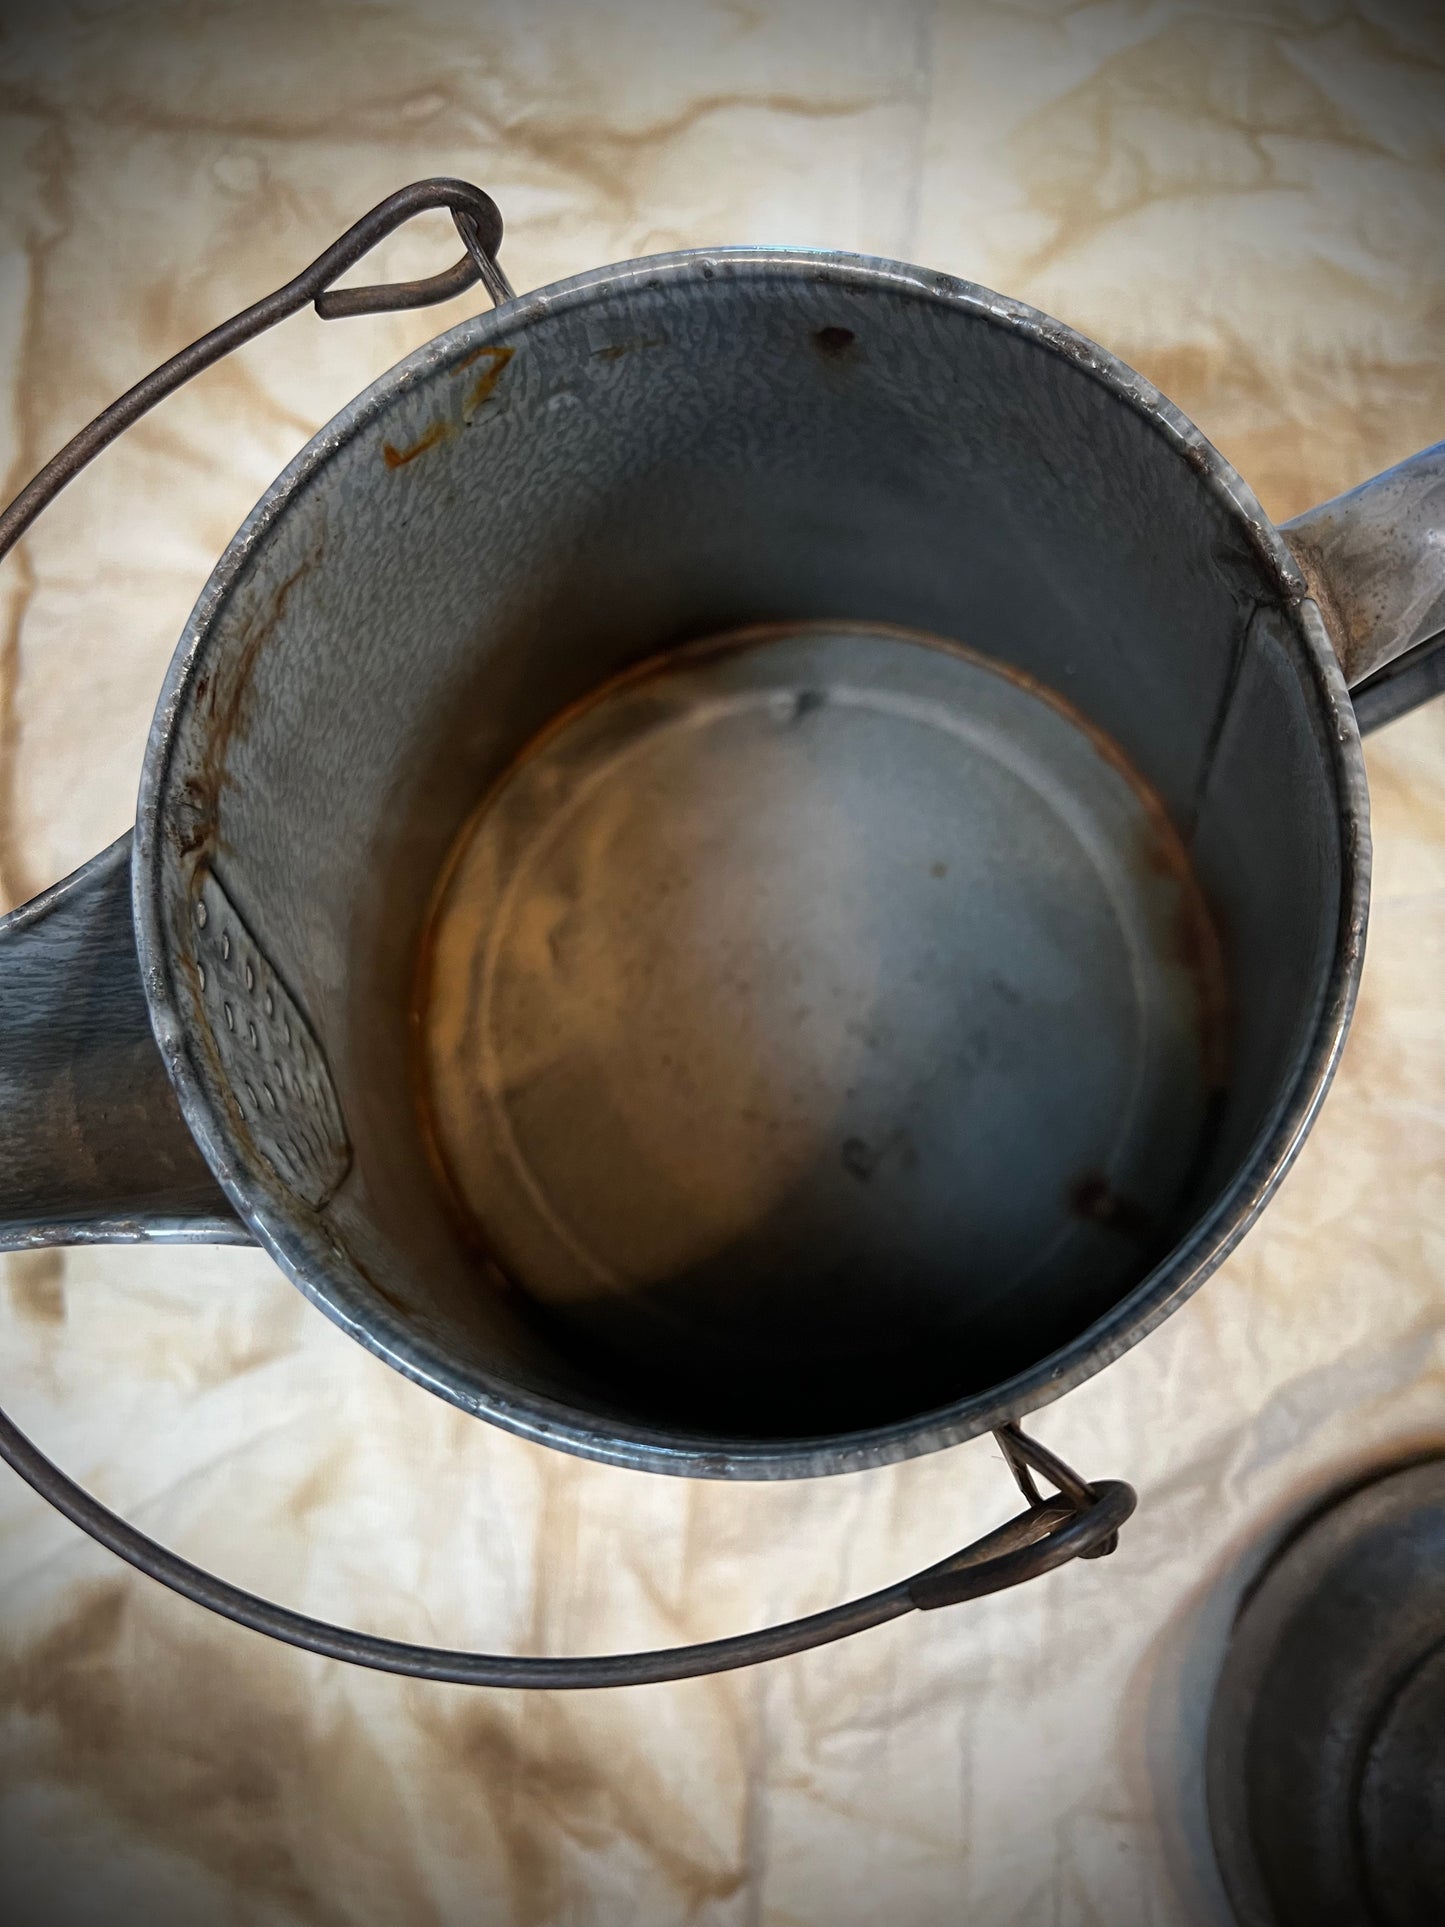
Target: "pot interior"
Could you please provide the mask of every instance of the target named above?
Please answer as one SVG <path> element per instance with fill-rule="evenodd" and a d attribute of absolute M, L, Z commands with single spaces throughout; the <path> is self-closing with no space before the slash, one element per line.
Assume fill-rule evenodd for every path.
<path fill-rule="evenodd" d="M 1201 461 L 1070 352 L 973 289 L 877 264 L 745 252 L 635 264 L 469 323 L 426 350 L 327 431 L 217 573 L 163 781 L 159 887 L 196 1076 L 273 1246 L 333 1315 L 447 1397 L 582 1450 L 678 1469 L 762 1473 L 857 1464 L 981 1430 L 1012 1396 L 1117 1353 L 1191 1231 L 1222 1201 L 1294 1098 L 1317 1028 L 1341 915 L 1342 819 L 1318 675 L 1267 561 Z M 193 971 L 203 879 L 213 879 L 306 1024 L 328 1074 L 345 1152 L 299 1193 L 244 1100 Z"/>

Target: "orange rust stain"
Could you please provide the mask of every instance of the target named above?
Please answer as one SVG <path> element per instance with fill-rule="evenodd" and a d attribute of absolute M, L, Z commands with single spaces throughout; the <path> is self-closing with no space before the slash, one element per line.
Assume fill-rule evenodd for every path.
<path fill-rule="evenodd" d="M 210 844 L 214 838 L 216 825 L 213 799 L 207 786 L 194 777 L 184 779 L 185 815 L 189 819 L 186 827 L 178 832 L 176 840 L 177 853 L 186 858 Z"/>
<path fill-rule="evenodd" d="M 463 414 L 469 416 L 488 400 L 496 387 L 504 369 L 515 353 L 515 349 L 509 346 L 491 346 L 479 351 L 475 358 L 487 357 L 490 363 L 468 390 L 463 405 Z"/>
<path fill-rule="evenodd" d="M 491 344 L 485 344 L 471 351 L 457 362 L 452 368 L 451 373 L 459 373 L 472 366 L 485 357 L 493 357 L 498 350 Z M 513 351 L 507 350 L 508 356 Z"/>
<path fill-rule="evenodd" d="M 415 1308 L 395 1293 L 383 1285 L 373 1272 L 358 1259 L 353 1251 L 348 1248 L 344 1251 L 344 1258 L 385 1305 L 405 1321 L 414 1314 Z"/>
<path fill-rule="evenodd" d="M 320 549 L 304 560 L 277 586 L 265 615 L 251 625 L 226 677 L 224 691 L 217 685 L 211 690 L 210 709 L 216 723 L 208 744 L 208 751 L 219 755 L 242 722 L 256 662 L 282 621 L 295 586 L 321 559 Z"/>
<path fill-rule="evenodd" d="M 645 339 L 631 340 L 605 346 L 592 351 L 592 358 L 609 362 L 615 361 L 632 352 L 668 346 L 667 337 Z"/>
<path fill-rule="evenodd" d="M 383 444 L 383 458 L 388 468 L 394 470 L 406 465 L 451 436 L 455 431 L 445 420 L 434 421 L 417 441 L 405 449 L 398 449 L 389 441 Z"/>
<path fill-rule="evenodd" d="M 231 740 L 245 732 L 247 706 L 257 660 L 283 620 L 292 593 L 298 581 L 321 561 L 323 550 L 319 547 L 278 585 L 265 612 L 250 622 L 234 655 L 215 673 L 198 678 L 195 697 L 198 716 L 203 707 L 207 718 L 200 771 L 184 780 L 183 828 L 178 831 L 177 851 L 183 857 L 214 846 L 217 838 L 217 805 L 226 774 L 226 757 Z"/>

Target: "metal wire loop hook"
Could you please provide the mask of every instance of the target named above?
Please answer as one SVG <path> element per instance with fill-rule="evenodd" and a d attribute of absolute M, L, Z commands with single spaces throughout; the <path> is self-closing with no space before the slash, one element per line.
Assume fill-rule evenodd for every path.
<path fill-rule="evenodd" d="M 481 281 L 496 303 L 512 298 L 512 290 L 496 260 L 503 232 L 502 217 L 492 197 L 468 182 L 440 177 L 409 184 L 377 204 L 293 280 L 207 333 L 137 383 L 70 440 L 0 514 L 0 560 L 9 552 L 38 516 L 92 460 L 151 409 L 201 371 L 310 304 L 324 320 L 431 305 L 455 296 Z M 452 268 L 418 280 L 337 290 L 330 285 L 394 231 L 417 214 L 434 209 L 448 209 L 467 250 Z"/>

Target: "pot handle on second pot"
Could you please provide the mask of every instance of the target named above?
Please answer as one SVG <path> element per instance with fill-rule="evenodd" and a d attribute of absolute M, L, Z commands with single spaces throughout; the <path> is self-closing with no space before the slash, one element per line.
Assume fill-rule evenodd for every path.
<path fill-rule="evenodd" d="M 1445 442 L 1441 442 L 1283 525 L 1282 531 L 1294 553 L 1325 622 L 1351 689 L 1361 732 L 1369 732 L 1445 690 Z"/>

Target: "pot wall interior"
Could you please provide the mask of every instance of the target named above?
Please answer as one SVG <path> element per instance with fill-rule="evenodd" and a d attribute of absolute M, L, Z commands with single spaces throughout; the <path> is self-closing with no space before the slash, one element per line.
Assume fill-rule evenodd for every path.
<path fill-rule="evenodd" d="M 203 1049 L 196 1063 L 268 1210 L 304 1219 L 309 1248 L 330 1250 L 330 1308 L 387 1334 L 386 1344 L 464 1405 L 564 1408 L 576 1426 L 735 1450 L 760 1465 L 801 1438 L 907 1429 L 943 1409 L 966 1431 L 986 1424 L 994 1387 L 1044 1358 L 1089 1343 L 1236 1173 L 1286 1099 L 1313 1033 L 1340 914 L 1338 801 L 1314 683 L 1295 629 L 1236 518 L 1161 431 L 1070 357 L 945 287 L 800 256 L 654 262 L 458 328 L 339 437 L 251 550 L 218 608 L 188 687 L 166 789 L 162 877 L 184 998 L 198 865 L 211 869 L 308 1021 L 328 1062 L 351 1151 L 350 1172 L 326 1204 L 302 1210 L 246 1136 Z M 1130 1233 L 1128 1198 L 1081 1197 L 1090 1224 L 1066 1277 L 1008 1296 L 974 1291 L 966 1224 L 956 1246 L 959 1290 L 914 1307 L 886 1266 L 848 1286 L 889 1307 L 893 1346 L 831 1320 L 804 1263 L 761 1294 L 739 1281 L 747 1316 L 724 1332 L 675 1322 L 655 1345 L 626 1320 L 610 1342 L 605 1314 L 572 1320 L 508 1277 L 443 1182 L 420 1120 L 415 1002 L 419 947 L 441 868 L 462 825 L 536 732 L 611 678 L 658 654 L 748 625 L 821 621 L 898 626 L 966 646 L 1057 692 L 1154 793 L 1202 888 L 1224 957 L 1223 987 L 1201 994 L 1198 1078 L 1207 1101 L 1166 1206 Z M 1181 911 L 1173 966 L 1207 975 L 1209 935 Z M 794 1287 L 809 1315 L 787 1317 Z"/>

